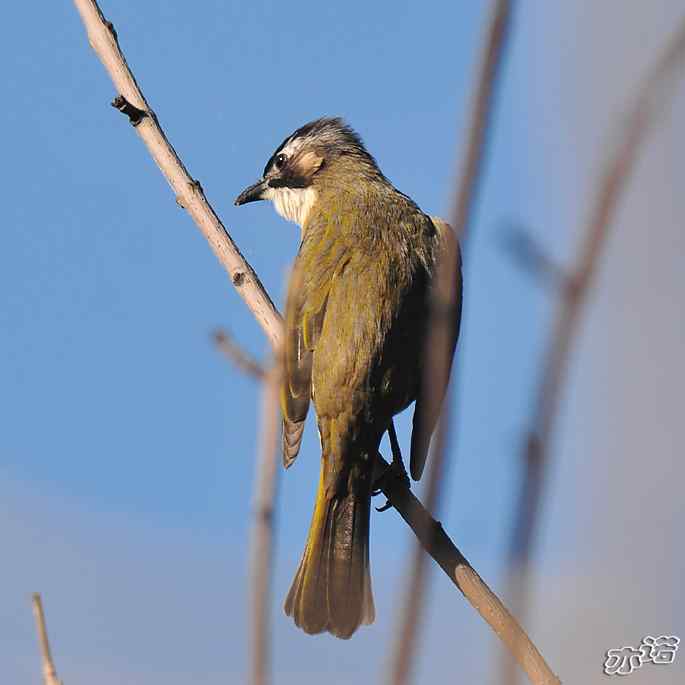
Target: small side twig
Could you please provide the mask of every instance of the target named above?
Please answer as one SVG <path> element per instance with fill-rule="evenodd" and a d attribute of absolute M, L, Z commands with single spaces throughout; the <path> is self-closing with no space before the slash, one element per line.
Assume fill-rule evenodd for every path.
<path fill-rule="evenodd" d="M 493 6 L 483 50 L 482 60 L 477 79 L 477 89 L 471 112 L 466 155 L 458 189 L 454 223 L 454 232 L 464 248 L 467 232 L 480 185 L 498 79 L 513 13 L 514 0 L 496 0 Z M 425 558 L 420 545 L 416 545 L 401 624 L 395 647 L 392 667 L 390 671 L 390 682 L 396 685 L 403 685 L 409 681 L 413 659 L 417 649 L 426 579 Z M 451 351 L 449 312 L 454 317 L 456 311 L 454 293 L 444 302 L 437 302 L 430 319 L 428 339 L 424 347 L 426 388 L 444 387 L 441 381 L 448 374 Z M 436 428 L 430 459 L 426 503 L 427 511 L 436 512 L 439 506 L 441 485 L 445 478 L 444 457 L 448 440 L 448 426 L 443 417 L 448 416 L 450 411 L 449 391 L 445 397 L 440 419 Z M 445 279 L 452 277 L 457 268 L 457 247 L 452 256 L 442 267 Z"/>
<path fill-rule="evenodd" d="M 549 286 L 561 293 L 566 288 L 574 287 L 572 280 L 560 264 L 556 263 L 543 249 L 533 237 L 528 230 L 518 225 L 511 225 L 506 227 L 502 233 L 502 240 L 503 246 L 509 253 L 514 261 L 527 273 L 542 284 Z"/>
<path fill-rule="evenodd" d="M 111 105 L 129 118 L 130 123 L 135 127 L 147 116 L 147 112 L 136 107 L 126 100 L 125 96 L 119 95 L 112 101 Z"/>
<path fill-rule="evenodd" d="M 39 593 L 33 593 L 32 598 L 33 611 L 36 623 L 39 640 L 42 661 L 43 681 L 44 685 L 62 685 L 62 683 L 58 678 L 55 666 L 51 654 L 41 597 Z"/>
<path fill-rule="evenodd" d="M 524 472 L 516 509 L 508 562 L 509 570 L 508 586 L 513 609 L 522 621 L 530 592 L 528 570 L 534 537 L 538 526 L 541 500 L 550 457 L 550 446 L 568 373 L 573 346 L 579 334 L 581 318 L 595 278 L 620 199 L 632 175 L 641 146 L 658 112 L 672 93 L 670 80 L 685 61 L 685 23 L 684 21 L 638 91 L 616 145 L 607 159 L 582 237 L 575 267 L 568 280 L 569 286 L 562 291 L 562 295 L 543 359 L 541 378 L 536 392 L 536 402 L 530 426 L 522 443 L 521 458 Z M 514 683 L 515 672 L 505 664 L 505 682 Z"/>
<path fill-rule="evenodd" d="M 267 373 L 261 364 L 255 360 L 247 353 L 223 330 L 216 330 L 213 334 L 213 339 L 218 349 L 237 367 L 249 375 L 261 380 L 265 379 Z"/>

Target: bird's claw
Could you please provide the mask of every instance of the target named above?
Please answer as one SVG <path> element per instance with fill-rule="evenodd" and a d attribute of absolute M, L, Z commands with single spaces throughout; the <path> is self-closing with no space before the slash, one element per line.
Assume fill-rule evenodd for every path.
<path fill-rule="evenodd" d="M 377 487 L 372 488 L 371 496 L 377 496 L 383 492 L 383 484 L 390 479 L 395 480 L 400 480 L 405 487 L 410 488 L 410 481 L 403 463 L 394 459 L 390 465 L 378 476 L 373 485 Z M 384 505 L 380 507 L 375 507 L 376 511 L 381 512 L 387 511 L 393 506 L 389 498 Z"/>

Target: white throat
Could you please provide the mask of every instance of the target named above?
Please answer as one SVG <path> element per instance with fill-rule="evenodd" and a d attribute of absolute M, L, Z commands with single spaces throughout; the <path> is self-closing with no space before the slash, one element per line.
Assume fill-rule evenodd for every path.
<path fill-rule="evenodd" d="M 311 186 L 306 188 L 274 188 L 270 190 L 268 198 L 272 200 L 277 213 L 287 220 L 292 221 L 302 227 L 306 220 L 309 213 L 317 198 L 317 193 Z"/>

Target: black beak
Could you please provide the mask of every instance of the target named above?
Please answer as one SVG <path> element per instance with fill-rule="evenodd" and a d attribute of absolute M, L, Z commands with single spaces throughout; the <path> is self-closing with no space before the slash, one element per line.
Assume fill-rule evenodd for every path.
<path fill-rule="evenodd" d="M 239 206 L 248 203 L 264 199 L 263 195 L 268 188 L 267 182 L 263 179 L 246 188 L 235 198 L 234 205 Z"/>

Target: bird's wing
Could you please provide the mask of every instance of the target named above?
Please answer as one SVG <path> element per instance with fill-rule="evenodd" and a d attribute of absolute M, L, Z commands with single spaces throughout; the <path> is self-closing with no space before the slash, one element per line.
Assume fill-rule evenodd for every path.
<path fill-rule="evenodd" d="M 436 425 L 448 384 L 454 351 L 459 333 L 462 304 L 462 286 L 461 255 L 457 237 L 451 226 L 439 218 L 431 217 L 438 233 L 437 255 L 434 267 L 428 306 L 437 307 L 432 330 L 427 333 L 427 338 L 435 343 L 445 354 L 425 354 L 422 366 L 423 370 L 415 405 L 411 443 L 410 472 L 414 480 L 420 479 L 424 469 L 432 433 Z"/>
<path fill-rule="evenodd" d="M 289 283 L 285 317 L 284 378 L 281 395 L 281 404 L 284 418 L 283 431 L 283 463 L 287 469 L 298 455 L 311 396 L 311 382 L 313 353 L 320 335 L 331 285 L 335 277 L 336 269 L 346 253 L 346 245 L 340 240 L 335 240 L 333 232 L 311 229 L 301 245 Z"/>

